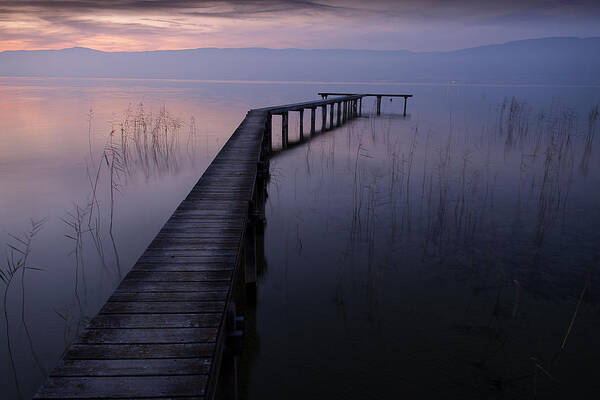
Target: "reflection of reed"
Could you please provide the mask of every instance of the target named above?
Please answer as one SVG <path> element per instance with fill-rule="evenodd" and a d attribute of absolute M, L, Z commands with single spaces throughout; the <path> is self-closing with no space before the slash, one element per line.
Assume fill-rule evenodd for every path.
<path fill-rule="evenodd" d="M 179 172 L 186 156 L 190 164 L 194 164 L 200 148 L 195 119 L 191 117 L 186 138 L 182 131 L 183 123 L 167 111 L 166 107 L 161 108 L 157 114 L 147 113 L 141 103 L 134 111 L 130 106 L 118 123 L 113 121 L 113 125 L 99 154 L 93 153 L 92 127 L 95 113 L 91 108 L 87 114 L 88 155 L 86 165 L 86 172 L 89 185 L 89 193 L 84 205 L 75 203 L 61 220 L 67 229 L 65 236 L 73 243 L 70 252 L 74 262 L 74 297 L 75 309 L 54 310 L 65 325 L 64 335 L 65 350 L 85 322 L 87 291 L 86 269 L 93 263 L 97 263 L 108 273 L 119 278 L 122 274 L 122 267 L 115 234 L 116 216 L 116 204 L 118 195 L 128 183 L 139 175 L 147 179 Z M 14 362 L 13 351 L 14 344 L 11 340 L 9 314 L 9 290 L 20 278 L 21 310 L 21 322 L 34 360 L 44 377 L 46 372 L 35 350 L 26 320 L 25 307 L 25 285 L 26 271 L 37 269 L 29 265 L 32 239 L 40 230 L 44 221 L 32 221 L 30 231 L 27 235 L 11 236 L 15 243 L 10 245 L 7 260 L 0 268 L 0 278 L 4 286 L 3 300 L 8 356 L 17 394 L 21 397 L 18 372 Z M 95 249 L 98 260 L 86 260 L 83 253 L 89 244 Z M 113 254 L 109 255 L 105 250 L 105 240 L 110 240 Z M 113 260 L 113 271 L 108 267 Z"/>
<path fill-rule="evenodd" d="M 25 305 L 26 296 L 25 287 L 26 270 L 41 270 L 30 265 L 29 260 L 33 238 L 38 234 L 44 224 L 44 220 L 40 221 L 31 220 L 31 229 L 27 234 L 19 235 L 10 235 L 16 244 L 9 244 L 6 262 L 0 267 L 0 279 L 4 285 L 3 298 L 3 302 L 5 326 L 7 341 L 7 350 L 11 369 L 18 397 L 22 398 L 16 366 L 14 360 L 11 338 L 9 317 L 8 312 L 8 296 L 11 285 L 20 274 L 21 284 L 21 322 L 24 328 L 30 349 L 35 362 L 42 373 L 45 374 L 45 370 L 43 367 L 35 350 L 26 320 Z"/>
<path fill-rule="evenodd" d="M 593 141 L 597 131 L 598 127 L 598 121 L 600 114 L 600 106 L 596 105 L 589 113 L 588 118 L 588 123 L 586 135 L 585 140 L 584 151 L 581 159 L 580 166 L 580 170 L 584 176 L 587 176 L 589 169 L 589 165 L 590 157 L 592 153 L 592 149 Z"/>
<path fill-rule="evenodd" d="M 581 200 L 573 195 L 586 189 L 578 180 L 575 159 L 581 165 L 595 162 L 592 145 L 597 126 L 598 112 L 596 106 L 588 116 L 587 130 L 577 131 L 577 116 L 565 106 L 553 105 L 549 113 L 537 113 L 526 103 L 510 97 L 489 118 L 491 122 L 484 125 L 485 134 L 478 131 L 470 133 L 468 125 L 462 132 L 453 113 L 448 129 L 440 132 L 430 129 L 422 141 L 422 127 L 406 124 L 388 129 L 383 119 L 364 119 L 345 127 L 345 141 L 336 150 L 338 165 L 329 164 L 332 142 L 316 141 L 301 159 L 308 171 L 321 163 L 321 169 L 337 167 L 335 173 L 307 174 L 308 190 L 316 196 L 310 204 L 325 204 L 318 196 L 341 199 L 338 190 L 345 190 L 345 210 L 326 217 L 324 221 L 344 218 L 344 239 L 335 262 L 333 293 L 336 306 L 343 318 L 355 303 L 366 306 L 369 322 L 377 322 L 376 309 L 385 291 L 385 270 L 390 269 L 408 269 L 414 264 L 420 266 L 424 274 L 445 281 L 449 275 L 472 287 L 472 293 L 464 320 L 460 325 L 469 340 L 477 334 L 481 348 L 475 350 L 474 366 L 498 389 L 519 382 L 529 391 L 531 377 L 554 379 L 559 370 L 548 358 L 535 354 L 534 369 L 504 375 L 493 370 L 502 358 L 514 356 L 529 360 L 528 349 L 512 348 L 524 333 L 521 329 L 527 318 L 532 295 L 550 298 L 576 298 L 569 325 L 557 340 L 575 340 L 573 326 L 594 284 L 587 273 L 583 290 L 577 280 L 580 265 L 573 265 L 572 250 L 561 250 L 572 239 L 573 230 L 582 226 L 568 214 Z M 355 287 L 357 279 L 362 291 L 357 301 Z M 344 154 L 343 169 L 339 167 L 340 154 Z M 565 231 L 572 237 L 560 238 Z M 586 248 L 578 256 L 589 254 Z"/>

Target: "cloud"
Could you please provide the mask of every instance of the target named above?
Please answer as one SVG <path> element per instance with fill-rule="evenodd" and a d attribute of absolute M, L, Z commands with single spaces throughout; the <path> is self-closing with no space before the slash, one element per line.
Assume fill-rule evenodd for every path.
<path fill-rule="evenodd" d="M 369 0 L 212 0 L 38 0 L 0 1 L 0 50 L 22 48 L 55 48 L 77 46 L 96 47 L 103 50 L 138 50 L 201 47 L 331 47 L 397 49 L 406 48 L 414 50 L 452 49 L 523 38 L 561 35 L 582 36 L 600 35 L 600 5 L 597 1 L 585 0 L 567 2 L 559 0 L 486 1 L 476 0 Z"/>

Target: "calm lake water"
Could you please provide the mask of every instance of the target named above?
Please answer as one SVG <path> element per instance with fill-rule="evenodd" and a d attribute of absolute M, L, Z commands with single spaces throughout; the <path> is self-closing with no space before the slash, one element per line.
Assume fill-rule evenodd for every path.
<path fill-rule="evenodd" d="M 595 368 L 600 356 L 600 288 L 596 279 L 600 238 L 600 158 L 598 150 L 600 87 L 535 87 L 165 81 L 30 79 L 2 78 L 0 84 L 0 237 L 9 260 L 1 264 L 4 270 L 25 257 L 29 269 L 14 276 L 7 291 L 0 339 L 2 390 L 10 398 L 30 398 L 86 320 L 93 316 L 184 197 L 250 108 L 316 99 L 316 91 L 409 92 L 408 118 L 401 118 L 402 101 L 384 102 L 382 117 L 373 117 L 373 102 L 364 102 L 362 118 L 272 157 L 264 245 L 256 306 L 238 303 L 247 319 L 246 349 L 240 359 L 239 388 L 242 398 L 395 398 L 403 394 L 417 398 L 587 398 L 600 394 Z M 298 136 L 298 116 L 290 116 L 291 139 Z M 275 146 L 280 143 L 278 119 L 274 121 Z"/>

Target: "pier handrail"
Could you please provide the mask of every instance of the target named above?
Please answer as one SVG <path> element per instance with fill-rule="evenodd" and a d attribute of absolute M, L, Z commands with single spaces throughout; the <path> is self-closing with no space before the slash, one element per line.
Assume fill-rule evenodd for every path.
<path fill-rule="evenodd" d="M 364 97 L 375 97 L 379 96 L 384 97 L 413 97 L 413 95 L 411 94 L 396 94 L 378 93 L 372 94 L 374 93 L 362 93 L 360 94 Z M 345 96 L 356 95 L 353 93 L 348 93 L 326 92 L 319 92 L 318 95 L 323 97 L 326 98 L 329 96 Z"/>
<path fill-rule="evenodd" d="M 414 96 L 411 94 L 400 94 L 378 93 L 368 93 L 364 94 L 361 94 L 361 96 L 366 97 L 376 97 L 377 101 L 377 115 L 381 115 L 381 101 L 382 97 L 400 97 L 404 98 L 404 103 L 403 116 L 407 115 L 406 109 L 407 107 L 407 99 Z M 329 92 L 320 92 L 318 93 L 323 99 L 327 99 L 329 95 L 330 96 L 351 96 L 355 94 L 351 93 Z"/>
<path fill-rule="evenodd" d="M 327 100 L 327 99 L 304 102 L 288 104 L 284 105 L 273 106 L 256 109 L 258 111 L 268 111 L 272 114 L 276 115 L 283 112 L 290 111 L 299 111 L 303 109 L 307 109 L 319 107 L 325 105 L 335 104 L 341 101 L 346 101 L 357 100 L 365 96 L 357 93 L 352 95 L 347 95 L 345 96 Z"/>

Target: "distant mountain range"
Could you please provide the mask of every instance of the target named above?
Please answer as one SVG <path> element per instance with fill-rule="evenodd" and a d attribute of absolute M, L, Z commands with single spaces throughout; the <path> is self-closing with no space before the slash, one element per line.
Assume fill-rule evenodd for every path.
<path fill-rule="evenodd" d="M 0 76 L 139 78 L 163 78 L 217 80 L 314 81 L 377 81 L 445 83 L 454 81 L 461 83 L 566 84 L 600 84 L 600 37 L 582 38 L 559 37 L 525 40 L 445 52 L 376 51 L 366 50 L 319 50 L 247 48 L 212 48 L 135 52 L 105 52 L 79 47 L 60 50 L 5 51 L 0 53 Z"/>

